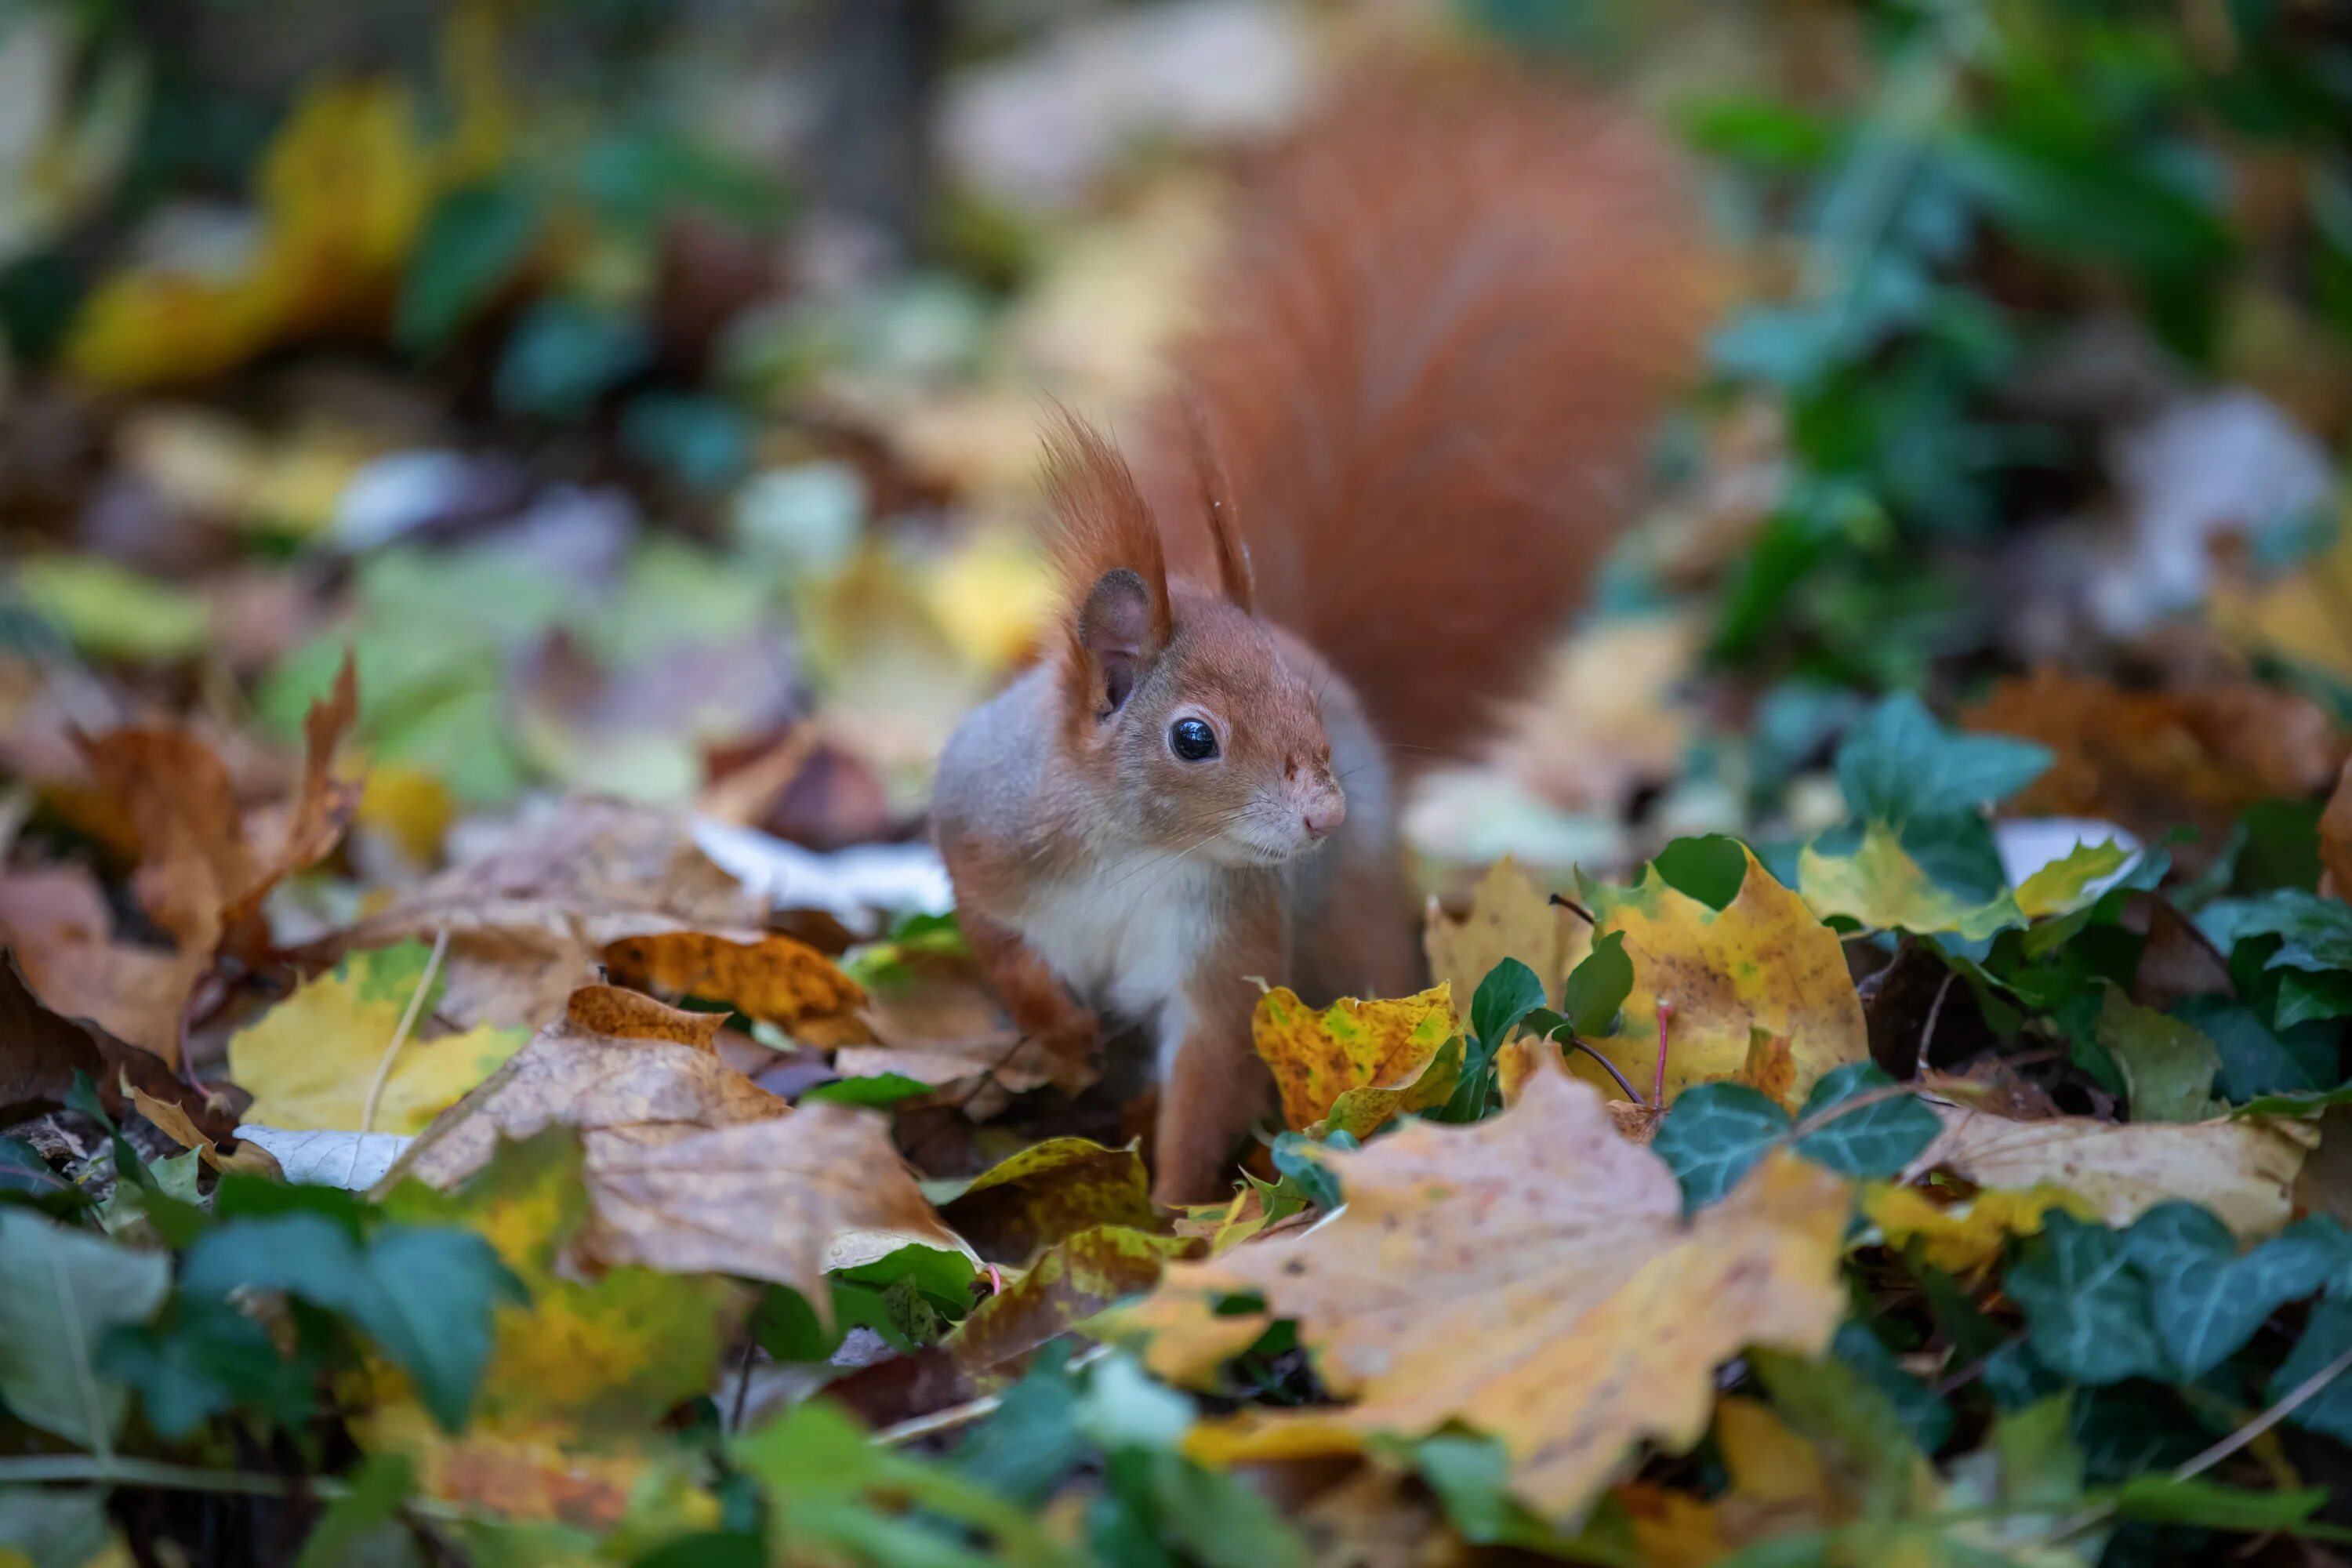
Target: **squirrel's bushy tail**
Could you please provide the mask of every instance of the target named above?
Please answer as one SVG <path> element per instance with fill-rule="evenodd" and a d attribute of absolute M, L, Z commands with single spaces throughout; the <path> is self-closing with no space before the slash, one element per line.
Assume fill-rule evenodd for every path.
<path fill-rule="evenodd" d="M 1266 158 L 1251 181 L 1229 258 L 1175 363 L 1222 455 L 1255 578 L 1257 612 L 1301 635 L 1355 684 L 1386 740 L 1414 750 L 1455 751 L 1493 721 L 1495 702 L 1522 689 L 1631 510 L 1646 435 L 1664 399 L 1693 368 L 1713 289 L 1702 236 L 1672 154 L 1643 124 L 1502 68 L 1417 68 L 1361 74 Z M 1164 411 L 1146 468 L 1173 563 L 1192 576 L 1216 580 L 1196 483 L 1173 408 Z"/>

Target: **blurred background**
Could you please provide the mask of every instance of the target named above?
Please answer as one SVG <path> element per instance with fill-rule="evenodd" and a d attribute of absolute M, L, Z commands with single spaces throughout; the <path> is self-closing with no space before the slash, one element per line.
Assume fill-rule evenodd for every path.
<path fill-rule="evenodd" d="M 1874 693 L 1916 688 L 1970 724 L 2042 738 L 2062 753 L 2030 807 L 2162 828 L 2194 812 L 2260 848 L 2259 800 L 2307 796 L 2333 777 L 2352 700 L 2352 556 L 2339 537 L 2352 361 L 2352 13 L 2296 1 L 1397 0 L 1286 5 L 1250 0 L 11 0 L 0 12 L 0 752 L 10 830 L 105 836 L 70 731 L 171 717 L 206 733 L 254 800 L 281 792 L 303 710 L 355 648 L 369 786 L 352 850 L 366 883 L 411 879 L 460 847 L 468 823 L 562 791 L 674 803 L 818 850 L 919 838 L 929 764 L 957 716 L 1022 654 L 1046 590 L 1025 541 L 1045 396 L 1118 424 L 1145 398 L 1217 231 L 1229 174 L 1358 52 L 1381 47 L 1497 48 L 1637 100 L 1688 148 L 1738 285 L 1713 334 L 1710 374 L 1657 437 L 1652 500 L 1544 689 L 1486 758 L 1428 781 L 1408 823 L 1432 885 L 1496 856 L 1618 871 L 1680 833 L 1735 831 L 1774 853 L 1840 815 L 1826 749 Z M 319 879 L 321 923 L 358 884 Z"/>

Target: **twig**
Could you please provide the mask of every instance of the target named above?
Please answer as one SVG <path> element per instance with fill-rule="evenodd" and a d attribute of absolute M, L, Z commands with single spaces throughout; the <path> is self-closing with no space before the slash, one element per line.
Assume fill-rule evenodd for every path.
<path fill-rule="evenodd" d="M 755 1335 L 747 1334 L 738 1371 L 738 1381 L 728 1426 L 730 1432 L 741 1432 L 748 1398 L 749 1384 L 758 1341 Z"/>
<path fill-rule="evenodd" d="M 1864 927 L 1855 931 L 1840 934 L 1838 939 L 1842 944 L 1868 941 L 1885 934 L 1885 928 Z"/>
<path fill-rule="evenodd" d="M 1596 919 L 1582 904 L 1559 893 L 1553 893 L 1549 900 L 1552 905 L 1566 909 L 1585 921 L 1588 926 L 1598 927 Z"/>
<path fill-rule="evenodd" d="M 2175 1469 L 2170 1479 L 2184 1482 L 2211 1468 L 2252 1444 L 2302 1405 L 2315 1397 L 2352 1367 L 2352 1348 L 2348 1348 L 2257 1415 Z M 2053 1544 L 2103 1521 L 2116 1511 L 2116 1502 L 2109 1500 L 2095 1503 L 2059 1523 L 2046 1539 Z"/>
<path fill-rule="evenodd" d="M 1932 1002 L 1925 1022 L 1916 1054 L 1915 1078 L 1924 1079 L 1929 1068 L 1929 1049 L 1947 995 L 1958 975 L 1958 971 L 1948 969 Z"/>
<path fill-rule="evenodd" d="M 1664 1082 L 1668 1047 L 1668 1028 L 1674 1011 L 1672 1003 L 1661 996 L 1656 1005 L 1659 1041 L 1654 1080 L 1654 1100 L 1649 1103 L 1663 1109 L 1664 1095 Z"/>
<path fill-rule="evenodd" d="M 1600 1065 L 1618 1085 L 1631 1102 L 1647 1107 L 1649 1102 L 1633 1088 L 1622 1071 L 1604 1055 L 1571 1033 L 1563 1039 L 1556 1042 L 1585 1053 Z"/>
<path fill-rule="evenodd" d="M 449 941 L 449 928 L 445 921 L 436 932 L 435 942 L 421 977 L 378 1064 L 363 1101 L 359 1131 L 363 1135 L 371 1132 L 379 1100 L 397 1056 L 412 1032 L 444 960 Z"/>

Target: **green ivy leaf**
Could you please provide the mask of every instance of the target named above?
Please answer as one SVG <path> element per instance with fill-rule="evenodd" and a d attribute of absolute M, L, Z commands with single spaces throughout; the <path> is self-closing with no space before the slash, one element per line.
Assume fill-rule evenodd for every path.
<path fill-rule="evenodd" d="M 95 1360 L 101 1340 L 116 1326 L 145 1322 L 155 1314 L 170 1288 L 171 1262 L 163 1254 L 134 1251 L 21 1208 L 0 1208 L 0 1399 L 18 1419 L 87 1448 L 103 1445 L 120 1426 L 126 1401 L 126 1390 L 97 1371 Z"/>
<path fill-rule="evenodd" d="M 324 1214 L 293 1213 L 237 1221 L 206 1234 L 189 1250 L 183 1274 L 183 1290 L 222 1298 L 237 1287 L 286 1292 L 347 1317 L 415 1382 L 421 1399 L 446 1430 L 460 1428 L 492 1343 L 492 1309 L 499 1300 L 523 1300 L 524 1290 L 484 1238 L 467 1230 L 386 1225 L 364 1247 Z"/>
<path fill-rule="evenodd" d="M 2172 1017 L 2210 1040 L 2218 1054 L 2221 1091 L 2235 1103 L 2271 1094 L 2305 1092 L 2319 1087 L 2303 1065 L 2252 1009 L 2222 996 L 2197 996 L 2183 1000 L 2171 1010 Z"/>
<path fill-rule="evenodd" d="M 2352 1240 L 2328 1222 L 2304 1222 L 2241 1258 L 2232 1234 L 2219 1218 L 2191 1203 L 2171 1202 L 2153 1206 L 2123 1233 L 2124 1250 L 2133 1266 L 2147 1279 L 2152 1321 L 2179 1380 L 2199 1380 L 2235 1352 L 2278 1307 L 2317 1292 L 2352 1257 Z"/>
<path fill-rule="evenodd" d="M 1879 1100 L 1832 1118 L 1796 1141 L 1795 1152 L 1806 1158 L 1851 1177 L 1884 1178 L 1898 1173 L 1932 1142 L 1942 1128 L 1937 1114 L 1915 1097 L 1904 1095 Z M 1893 1087 L 1892 1079 L 1867 1061 L 1845 1064 L 1822 1076 L 1813 1087 L 1798 1119 L 1801 1125 L 1857 1096 Z"/>
<path fill-rule="evenodd" d="M 1505 958 L 1492 968 L 1479 984 L 1471 1005 L 1471 1026 L 1488 1057 L 1531 1011 L 1546 1006 L 1547 997 L 1543 983 L 1528 965 L 1517 958 Z"/>
<path fill-rule="evenodd" d="M 2006 1290 L 2025 1312 L 2034 1355 L 2051 1369 L 2074 1382 L 2094 1387 L 2132 1377 L 2164 1377 L 2168 1363 L 2152 1321 L 2145 1281 L 2132 1270 L 2121 1234 L 2053 1210 L 2046 1218 L 2042 1235 L 2026 1239 L 2021 1258 L 2007 1276 Z"/>
<path fill-rule="evenodd" d="M 1685 1212 L 1706 1206 L 1727 1194 L 1792 1126 L 1786 1110 L 1746 1084 L 1718 1082 L 1692 1086 L 1676 1099 L 1657 1129 L 1651 1149 L 1671 1167 L 1683 1186 Z"/>
<path fill-rule="evenodd" d="M 2011 738 L 1956 733 L 1938 724 L 1914 693 L 1903 692 L 1886 698 L 1848 734 L 1836 753 L 1835 773 L 1850 810 L 1858 816 L 1879 818 L 1900 829 L 1913 821 L 1975 813 L 2024 788 L 2053 764 L 2053 753 L 2041 745 Z"/>

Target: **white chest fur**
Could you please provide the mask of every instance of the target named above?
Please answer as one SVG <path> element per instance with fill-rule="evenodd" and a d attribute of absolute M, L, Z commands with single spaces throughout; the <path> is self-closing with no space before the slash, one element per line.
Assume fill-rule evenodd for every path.
<path fill-rule="evenodd" d="M 1167 1004 L 1177 999 L 1218 930 L 1220 872 L 1215 867 L 1151 854 L 1126 857 L 1099 866 L 1084 879 L 1050 887 L 1034 897 L 1021 923 L 1024 939 L 1089 1005 L 1137 1021 L 1161 1021 Z"/>

